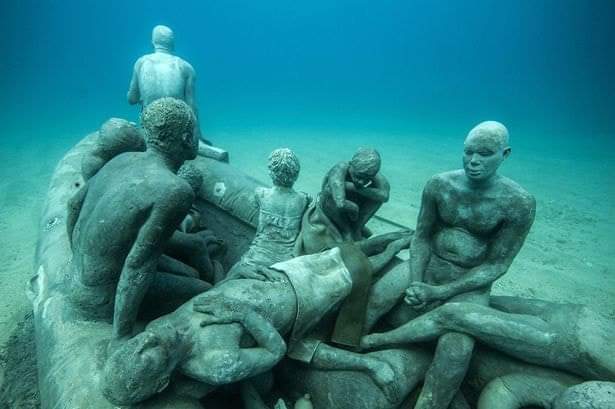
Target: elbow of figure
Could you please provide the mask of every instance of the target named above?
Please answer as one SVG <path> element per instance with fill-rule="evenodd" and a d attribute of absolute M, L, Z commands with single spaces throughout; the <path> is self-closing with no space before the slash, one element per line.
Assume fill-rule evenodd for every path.
<path fill-rule="evenodd" d="M 133 93 L 129 91 L 127 94 L 127 100 L 130 105 L 134 105 L 138 103 L 139 101 L 138 97 Z"/>

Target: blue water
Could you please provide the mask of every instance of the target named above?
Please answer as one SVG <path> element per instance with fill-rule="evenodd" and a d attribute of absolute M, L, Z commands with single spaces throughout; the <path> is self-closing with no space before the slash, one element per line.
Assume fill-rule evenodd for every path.
<path fill-rule="evenodd" d="M 197 95 L 203 133 L 216 144 L 230 150 L 232 163 L 264 179 L 266 153 L 282 145 L 294 148 L 305 166 L 298 187 L 315 193 L 322 175 L 336 160 L 345 159 L 361 144 L 379 148 L 392 188 L 391 202 L 381 209 L 384 215 L 412 226 L 416 219 L 422 186 L 431 174 L 459 166 L 464 135 L 478 122 L 489 119 L 503 121 L 510 130 L 513 154 L 502 170 L 538 197 L 537 220 L 525 246 L 504 280 L 504 290 L 566 301 L 569 293 L 615 317 L 615 274 L 610 256 L 615 245 L 615 0 L 455 0 L 315 0 L 299 2 L 284 0 L 135 1 L 53 0 L 7 0 L 0 2 L 0 250 L 0 280 L 10 279 L 19 284 L 0 294 L 0 299 L 19 293 L 29 273 L 40 208 L 53 167 L 69 147 L 112 115 L 137 121 L 140 109 L 128 105 L 125 98 L 134 60 L 151 51 L 150 37 L 153 26 L 166 23 L 176 31 L 176 53 L 190 62 L 197 71 Z"/>
<path fill-rule="evenodd" d="M 150 31 L 155 24 L 167 24 L 176 31 L 177 53 L 192 63 L 198 74 L 198 95 L 205 131 L 215 140 L 217 132 L 243 126 L 352 128 L 388 131 L 400 129 L 429 134 L 464 134 L 474 123 L 487 118 L 504 121 L 514 135 L 614 138 L 615 131 L 615 52 L 615 3 L 609 0 L 473 1 L 344 0 L 338 1 L 313 0 L 308 2 L 231 0 L 169 2 L 161 1 L 10 0 L 2 2 L 0 43 L 4 54 L 0 68 L 3 127 L 24 126 L 36 128 L 41 124 L 65 124 L 70 118 L 89 131 L 110 115 L 137 118 L 138 111 L 124 102 L 132 64 L 140 55 L 150 52 Z"/>

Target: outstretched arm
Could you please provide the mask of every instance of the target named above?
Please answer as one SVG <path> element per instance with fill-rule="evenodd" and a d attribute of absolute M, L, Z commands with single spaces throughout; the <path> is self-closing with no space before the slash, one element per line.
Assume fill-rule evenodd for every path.
<path fill-rule="evenodd" d="M 140 70 L 141 64 L 140 58 L 135 64 L 133 70 L 128 92 L 127 93 L 127 99 L 129 104 L 132 105 L 139 103 L 141 99 L 138 80 L 138 74 Z"/>
<path fill-rule="evenodd" d="M 167 197 L 154 204 L 149 216 L 141 228 L 133 245 L 124 263 L 118 284 L 114 308 L 113 331 L 112 335 L 114 339 L 121 339 L 131 336 L 141 302 L 151 283 L 157 270 L 157 266 L 165 244 L 188 211 L 190 205 L 195 198 L 190 188 L 185 189 L 169 191 Z"/>

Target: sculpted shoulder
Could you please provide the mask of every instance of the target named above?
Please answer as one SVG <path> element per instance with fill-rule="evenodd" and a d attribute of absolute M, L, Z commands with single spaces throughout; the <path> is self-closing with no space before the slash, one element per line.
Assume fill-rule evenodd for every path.
<path fill-rule="evenodd" d="M 463 175 L 463 171 L 455 170 L 453 171 L 443 172 L 435 175 L 430 178 L 427 182 L 425 186 L 425 193 L 429 195 L 434 197 L 445 192 L 448 192 L 454 189 L 459 183 Z"/>
<path fill-rule="evenodd" d="M 513 212 L 518 217 L 525 219 L 529 219 L 533 220 L 536 207 L 536 201 L 533 195 L 528 192 L 524 188 L 514 181 L 501 175 L 499 182 L 501 190 L 502 202 L 506 204 L 506 208 Z"/>

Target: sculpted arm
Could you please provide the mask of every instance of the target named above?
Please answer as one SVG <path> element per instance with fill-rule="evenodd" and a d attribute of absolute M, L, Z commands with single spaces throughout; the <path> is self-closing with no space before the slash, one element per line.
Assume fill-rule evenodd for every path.
<path fill-rule="evenodd" d="M 439 287 L 439 298 L 445 300 L 460 294 L 475 290 L 490 285 L 507 271 L 513 260 L 520 250 L 531 227 L 535 214 L 535 201 L 533 197 L 521 198 L 521 203 L 513 204 L 512 213 L 498 232 L 489 248 L 486 261 L 482 264 L 472 269 L 457 280 Z"/>
<path fill-rule="evenodd" d="M 417 225 L 410 251 L 410 257 L 409 261 L 410 271 L 410 282 L 417 281 L 422 282 L 424 279 L 424 274 L 431 256 L 430 240 L 434 230 L 435 230 L 438 217 L 437 213 L 436 190 L 436 183 L 434 179 L 430 179 L 426 185 L 422 194 L 421 205 L 417 221 Z"/>
<path fill-rule="evenodd" d="M 87 181 L 75 194 L 68 202 L 67 220 L 66 222 L 67 226 L 67 230 L 69 241 L 72 248 L 72 240 L 73 232 L 79 216 L 88 188 Z"/>
<path fill-rule="evenodd" d="M 348 166 L 343 162 L 336 165 L 329 173 L 327 182 L 329 186 L 332 197 L 335 203 L 337 208 L 344 209 L 346 205 L 346 192 L 345 190 L 346 186 L 345 182 Z"/>
<path fill-rule="evenodd" d="M 120 339 L 131 336 L 133 328 L 140 305 L 153 279 L 166 242 L 171 236 L 189 209 L 195 195 L 187 185 L 185 188 L 168 191 L 164 198 L 153 205 L 154 206 L 145 222 L 140 229 L 136 239 L 124 263 L 118 284 L 114 308 L 113 331 L 113 339 Z"/>
<path fill-rule="evenodd" d="M 185 101 L 192 109 L 196 118 L 198 118 L 198 115 L 196 103 L 195 88 L 196 78 L 196 74 L 193 68 L 190 64 L 186 64 L 186 80 L 184 93 Z"/>
<path fill-rule="evenodd" d="M 140 59 L 135 63 L 133 71 L 132 76 L 127 94 L 127 99 L 129 104 L 132 105 L 139 103 L 141 99 L 138 80 L 138 76 L 140 71 L 141 65 L 141 61 Z"/>
<path fill-rule="evenodd" d="M 358 194 L 368 199 L 378 202 L 382 203 L 386 203 L 389 199 L 390 189 L 390 185 L 388 181 L 382 174 L 378 173 L 374 179 L 372 186 L 363 188 L 357 188 L 353 183 L 349 183 L 349 187 L 353 189 Z"/>
<path fill-rule="evenodd" d="M 194 310 L 205 314 L 201 324 L 203 326 L 215 324 L 226 324 L 239 323 L 254 340 L 258 346 L 251 348 L 240 348 L 237 344 L 224 350 L 212 350 L 206 353 L 203 359 L 207 361 L 206 373 L 191 373 L 206 383 L 221 385 L 236 382 L 269 370 L 280 361 L 286 352 L 286 344 L 278 332 L 269 321 L 253 310 L 230 300 L 225 300 L 216 296 L 208 298 L 203 298 L 194 304 Z M 195 365 L 194 369 L 199 372 L 198 368 L 203 365 Z"/>

